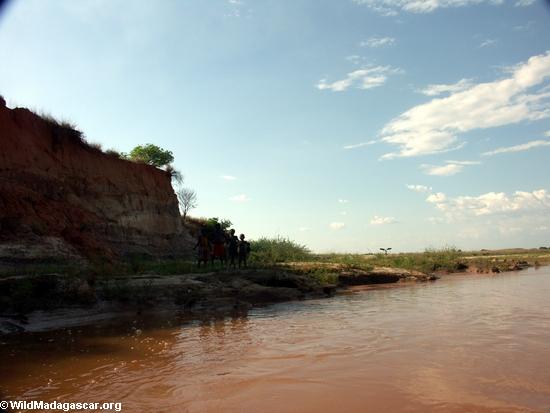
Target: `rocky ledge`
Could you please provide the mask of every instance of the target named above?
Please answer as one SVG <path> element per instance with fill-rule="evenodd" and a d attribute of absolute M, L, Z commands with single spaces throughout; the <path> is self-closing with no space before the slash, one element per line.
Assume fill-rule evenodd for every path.
<path fill-rule="evenodd" d="M 401 281 L 426 281 L 436 278 L 422 273 L 390 268 L 376 268 L 371 271 L 338 268 L 334 273 L 330 273 L 332 283 L 311 275 L 282 269 L 254 269 L 239 271 L 225 271 L 167 276 L 147 275 L 86 279 L 57 274 L 8 277 L 0 280 L 0 334 L 58 329 L 64 327 L 94 323 L 100 320 L 117 317 L 126 314 L 161 311 L 173 311 L 191 313 L 245 311 L 252 307 L 272 303 L 330 296 L 352 285 L 390 283 Z"/>

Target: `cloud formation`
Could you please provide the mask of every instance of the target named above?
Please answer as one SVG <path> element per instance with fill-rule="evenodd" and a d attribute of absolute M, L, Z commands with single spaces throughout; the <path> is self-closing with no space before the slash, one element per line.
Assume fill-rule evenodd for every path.
<path fill-rule="evenodd" d="M 441 8 L 445 8 L 460 7 L 485 3 L 495 5 L 502 4 L 503 0 L 352 0 L 357 4 L 364 5 L 372 10 L 377 12 L 384 16 L 396 16 L 399 12 L 422 13 L 429 13 Z M 529 6 L 536 0 L 517 0 L 515 6 Z"/>
<path fill-rule="evenodd" d="M 370 224 L 373 225 L 383 225 L 392 224 L 397 222 L 395 218 L 393 217 L 387 217 L 375 216 L 371 219 Z"/>
<path fill-rule="evenodd" d="M 497 42 L 497 40 L 493 39 L 486 39 L 479 44 L 478 48 L 483 48 L 495 45 Z"/>
<path fill-rule="evenodd" d="M 472 86 L 472 79 L 462 79 L 454 84 L 432 84 L 421 90 L 419 92 L 427 96 L 436 96 L 447 93 L 453 93 L 462 91 Z"/>
<path fill-rule="evenodd" d="M 222 179 L 228 181 L 232 181 L 237 179 L 236 177 L 229 175 L 223 175 L 219 177 Z"/>
<path fill-rule="evenodd" d="M 347 74 L 345 78 L 343 79 L 332 82 L 328 82 L 327 79 L 321 79 L 316 86 L 320 90 L 330 90 L 336 92 L 341 92 L 346 90 L 353 86 L 361 90 L 365 90 L 381 86 L 385 83 L 389 75 L 392 74 L 399 73 L 401 70 L 386 66 L 369 66 L 364 68 L 356 70 Z"/>
<path fill-rule="evenodd" d="M 385 46 L 390 46 L 394 44 L 395 44 L 395 38 L 389 37 L 371 37 L 366 40 L 360 42 L 359 45 L 361 47 L 377 48 Z"/>
<path fill-rule="evenodd" d="M 381 140 L 399 147 L 398 151 L 385 154 L 381 159 L 390 159 L 398 157 L 409 157 L 444 152 L 460 147 L 456 134 L 478 129 L 484 129 L 527 121 L 534 121 L 550 117 L 550 87 L 543 85 L 550 75 L 550 52 L 532 57 L 527 61 L 507 70 L 509 77 L 491 82 L 476 84 L 461 91 L 455 92 L 446 97 L 433 99 L 427 103 L 413 107 L 385 125 L 381 132 Z"/>
<path fill-rule="evenodd" d="M 341 222 L 333 222 L 329 224 L 329 227 L 334 230 L 339 230 L 345 227 L 345 223 Z"/>
<path fill-rule="evenodd" d="M 455 161 L 449 160 L 445 161 L 445 165 L 431 165 L 425 164 L 421 165 L 421 169 L 423 169 L 426 174 L 434 176 L 449 176 L 454 175 L 462 171 L 465 166 L 481 164 L 477 161 Z"/>
<path fill-rule="evenodd" d="M 423 193 L 430 192 L 432 189 L 432 187 L 430 187 L 423 185 L 413 185 L 410 184 L 406 185 L 406 187 L 411 190 L 416 192 Z"/>
<path fill-rule="evenodd" d="M 241 203 L 250 201 L 250 199 L 247 195 L 243 194 L 238 194 L 240 195 L 236 195 L 229 198 L 230 201 L 237 202 Z"/>
<path fill-rule="evenodd" d="M 491 151 L 486 152 L 481 155 L 486 156 L 492 156 L 497 154 L 508 153 L 520 152 L 529 150 L 533 148 L 545 146 L 550 146 L 550 140 L 535 140 L 526 143 L 508 147 L 501 147 Z"/>
<path fill-rule="evenodd" d="M 370 140 L 370 141 L 363 142 L 355 144 L 346 145 L 342 148 L 347 150 L 354 149 L 375 144 L 378 141 L 374 140 Z"/>
<path fill-rule="evenodd" d="M 546 213 L 550 212 L 550 195 L 544 188 L 530 192 L 524 191 L 517 191 L 510 195 L 503 192 L 489 192 L 476 197 L 474 196 L 462 196 L 451 198 L 442 193 L 433 194 L 428 197 L 426 201 L 435 205 L 436 208 L 444 212 L 451 218 L 459 218 L 471 216 L 483 216 L 499 214 L 512 214 L 516 215 L 529 214 L 536 212 Z"/>

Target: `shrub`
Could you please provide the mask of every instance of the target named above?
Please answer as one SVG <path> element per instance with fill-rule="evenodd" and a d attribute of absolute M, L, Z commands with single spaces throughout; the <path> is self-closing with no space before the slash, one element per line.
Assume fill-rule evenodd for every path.
<path fill-rule="evenodd" d="M 252 263 L 267 264 L 274 264 L 282 262 L 295 261 L 302 261 L 310 258 L 310 250 L 305 246 L 283 237 L 277 236 L 279 237 L 271 238 L 263 237 L 257 240 L 251 241 L 251 253 L 250 260 Z"/>
<path fill-rule="evenodd" d="M 100 143 L 94 142 L 89 142 L 88 144 L 90 147 L 99 151 L 102 151 L 102 145 Z"/>

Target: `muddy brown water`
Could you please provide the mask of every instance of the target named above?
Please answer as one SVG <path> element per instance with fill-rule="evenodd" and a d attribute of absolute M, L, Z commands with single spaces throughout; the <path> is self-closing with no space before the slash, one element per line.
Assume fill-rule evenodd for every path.
<path fill-rule="evenodd" d="M 433 283 L 358 288 L 351 293 L 326 299 L 287 303 L 251 310 L 247 314 L 197 320 L 159 317 L 112 321 L 101 325 L 0 338 L 0 399 L 18 400 L 122 402 L 122 411 L 133 412 L 535 412 L 550 412 L 550 266 L 521 272 L 492 275 L 451 275 Z"/>

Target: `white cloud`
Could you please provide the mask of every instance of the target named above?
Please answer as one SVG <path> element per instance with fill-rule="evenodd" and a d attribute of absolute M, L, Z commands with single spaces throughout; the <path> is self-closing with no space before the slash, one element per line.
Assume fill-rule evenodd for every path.
<path fill-rule="evenodd" d="M 550 117 L 550 87 L 543 86 L 536 90 L 534 88 L 544 83 L 550 75 L 550 52 L 531 57 L 528 61 L 508 69 L 509 77 L 491 82 L 476 84 L 462 91 L 452 93 L 447 97 L 433 99 L 427 103 L 413 107 L 385 125 L 381 132 L 382 140 L 390 144 L 399 146 L 399 151 L 385 154 L 381 159 L 391 159 L 397 157 L 409 157 L 449 151 L 458 146 L 457 134 L 477 129 L 484 129 L 527 121 L 534 121 Z"/>
<path fill-rule="evenodd" d="M 229 175 L 223 175 L 219 177 L 222 179 L 228 181 L 232 181 L 237 179 L 236 177 Z"/>
<path fill-rule="evenodd" d="M 339 230 L 345 227 L 345 223 L 341 222 L 333 222 L 329 224 L 329 227 L 334 230 Z"/>
<path fill-rule="evenodd" d="M 395 44 L 395 38 L 389 37 L 371 37 L 368 39 L 360 42 L 359 45 L 361 47 L 377 48 L 385 46 L 390 46 L 394 44 Z"/>
<path fill-rule="evenodd" d="M 486 152 L 481 155 L 486 156 L 492 156 L 497 154 L 508 153 L 512 153 L 517 152 L 526 151 L 533 148 L 544 146 L 550 146 L 550 140 L 537 140 L 531 141 L 523 144 L 507 147 L 501 147 L 491 151 Z"/>
<path fill-rule="evenodd" d="M 449 217 L 458 218 L 470 216 L 483 216 L 499 214 L 531 214 L 535 212 L 539 212 L 547 214 L 550 210 L 550 195 L 544 188 L 533 192 L 517 191 L 510 195 L 503 193 L 490 192 L 479 196 L 461 196 L 453 198 L 449 198 L 442 193 L 434 194 L 429 196 L 426 201 L 433 204 L 440 210 L 446 213 Z"/>
<path fill-rule="evenodd" d="M 240 195 L 236 195 L 229 198 L 230 201 L 242 203 L 242 202 L 246 202 L 250 201 L 250 199 L 247 195 L 243 194 L 238 194 Z"/>
<path fill-rule="evenodd" d="M 427 197 L 426 201 L 432 203 L 438 204 L 444 202 L 447 198 L 445 194 L 440 192 L 434 194 L 432 194 Z"/>
<path fill-rule="evenodd" d="M 300 227 L 299 230 L 301 232 L 305 232 L 310 230 L 310 228 L 308 227 Z"/>
<path fill-rule="evenodd" d="M 485 3 L 496 5 L 503 3 L 503 0 L 352 0 L 357 4 L 365 5 L 367 7 L 385 16 L 395 16 L 401 11 L 415 13 L 429 13 L 441 8 L 460 7 Z M 518 0 L 521 2 L 533 1 L 535 0 Z"/>
<path fill-rule="evenodd" d="M 550 137 L 550 129 L 548 132 L 547 130 L 544 134 L 544 136 L 549 137 Z"/>
<path fill-rule="evenodd" d="M 478 48 L 482 48 L 495 45 L 497 42 L 497 40 L 493 39 L 487 39 L 483 41 L 482 41 L 478 47 Z"/>
<path fill-rule="evenodd" d="M 347 150 L 351 149 L 354 149 L 366 146 L 372 145 L 377 143 L 379 141 L 373 140 L 369 140 L 371 141 L 362 142 L 360 143 L 347 145 L 342 148 Z"/>
<path fill-rule="evenodd" d="M 335 92 L 339 92 L 344 91 L 355 85 L 359 89 L 365 90 L 381 86 L 386 82 L 388 75 L 397 73 L 401 70 L 392 68 L 389 66 L 369 66 L 364 68 L 348 73 L 344 79 L 338 80 L 330 83 L 325 79 L 321 79 L 316 86 L 320 90 L 331 90 Z"/>
<path fill-rule="evenodd" d="M 472 79 L 462 79 L 454 84 L 433 84 L 429 85 L 425 88 L 419 91 L 421 93 L 428 96 L 437 96 L 446 93 L 453 93 L 462 91 L 472 86 Z"/>
<path fill-rule="evenodd" d="M 227 0 L 227 3 L 230 9 L 228 13 L 224 15 L 227 18 L 232 18 L 251 17 L 251 10 L 245 8 L 245 2 L 242 0 Z"/>
<path fill-rule="evenodd" d="M 423 193 L 429 192 L 433 189 L 432 188 L 424 185 L 413 185 L 409 184 L 405 186 L 411 190 L 416 192 Z"/>
<path fill-rule="evenodd" d="M 531 29 L 534 24 L 534 21 L 528 21 L 528 22 L 522 25 L 518 25 L 513 27 L 513 30 L 516 31 L 526 31 Z"/>
<path fill-rule="evenodd" d="M 526 7 L 531 5 L 535 3 L 535 0 L 518 0 L 514 5 L 517 7 Z"/>
<path fill-rule="evenodd" d="M 348 200 L 344 199 L 338 199 L 338 203 L 345 204 L 349 202 Z"/>
<path fill-rule="evenodd" d="M 393 217 L 387 217 L 375 216 L 371 219 L 370 224 L 373 225 L 383 225 L 392 224 L 397 222 L 395 218 Z"/>
<path fill-rule="evenodd" d="M 341 210 L 340 215 L 345 216 L 347 215 L 347 211 L 342 211 Z"/>
<path fill-rule="evenodd" d="M 439 165 L 430 165 L 424 164 L 420 166 L 425 172 L 426 174 L 434 176 L 449 176 L 454 175 L 462 171 L 465 166 L 474 165 L 480 164 L 480 162 L 474 161 L 445 161 L 445 165 L 437 166 Z"/>

